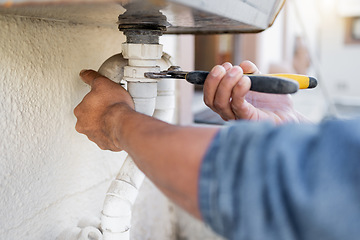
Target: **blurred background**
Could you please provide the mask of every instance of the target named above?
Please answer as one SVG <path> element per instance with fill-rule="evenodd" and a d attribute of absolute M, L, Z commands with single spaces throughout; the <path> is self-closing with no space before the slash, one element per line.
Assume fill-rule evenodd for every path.
<path fill-rule="evenodd" d="M 296 109 L 315 122 L 328 118 L 336 117 L 345 118 L 357 116 L 360 112 L 360 78 L 357 72 L 360 68 L 360 0 L 288 0 L 271 28 L 259 34 L 219 35 L 203 35 L 195 36 L 195 70 L 210 70 L 215 65 L 228 61 L 234 64 L 238 64 L 244 60 L 249 60 L 255 63 L 262 73 L 295 73 L 315 76 L 319 81 L 318 88 L 311 90 L 301 90 L 293 96 Z M 195 122 L 222 124 L 221 118 L 206 109 L 202 101 L 202 88 L 196 87 L 192 106 Z"/>

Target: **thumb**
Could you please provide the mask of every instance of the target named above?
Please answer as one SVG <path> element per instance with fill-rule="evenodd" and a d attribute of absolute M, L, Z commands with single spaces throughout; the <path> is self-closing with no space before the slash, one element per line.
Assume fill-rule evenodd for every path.
<path fill-rule="evenodd" d="M 95 79 L 99 78 L 100 77 L 104 77 L 104 76 L 93 70 L 82 70 L 79 75 L 80 75 L 81 78 L 83 82 L 84 82 L 92 87 L 93 84 Z"/>

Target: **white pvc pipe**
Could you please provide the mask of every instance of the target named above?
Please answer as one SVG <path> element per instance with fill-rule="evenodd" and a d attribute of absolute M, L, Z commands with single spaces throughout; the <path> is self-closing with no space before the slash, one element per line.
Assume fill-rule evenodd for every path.
<path fill-rule="evenodd" d="M 80 226 L 68 229 L 62 232 L 56 239 L 57 240 L 103 240 L 103 236 L 98 227 L 90 225 L 91 226 Z"/>
<path fill-rule="evenodd" d="M 118 83 L 124 79 L 128 81 L 127 88 L 135 103 L 135 109 L 139 112 L 146 114 L 167 122 L 173 122 L 175 105 L 175 81 L 168 79 L 161 80 L 157 82 L 153 80 L 144 78 L 144 72 L 165 70 L 173 64 L 171 57 L 165 53 L 162 53 L 162 45 L 153 46 L 127 46 L 125 43 L 123 54 L 118 54 L 111 57 L 103 63 L 98 72 Z M 131 219 L 132 213 L 131 209 L 137 197 L 139 189 L 145 177 L 143 173 L 136 166 L 129 155 L 125 160 L 115 180 L 113 180 L 106 194 L 103 207 L 101 221 L 96 218 L 86 218 L 79 221 L 78 226 L 64 231 L 58 236 L 57 240 L 119 240 L 130 240 Z M 145 66 L 150 63 L 152 66 Z M 143 53 L 135 52 L 139 50 Z M 162 55 L 161 59 L 157 58 Z M 128 60 L 129 57 L 134 58 Z M 146 58 L 142 62 L 142 58 Z"/>
<path fill-rule="evenodd" d="M 162 45 L 154 44 L 129 44 L 125 43 L 123 46 L 123 57 L 128 60 L 129 65 L 124 67 L 124 79 L 128 82 L 127 87 L 128 91 L 133 98 L 135 105 L 135 110 L 148 115 L 153 115 L 165 121 L 172 121 L 175 104 L 174 90 L 175 86 L 174 82 L 170 80 L 164 80 L 159 83 L 153 80 L 144 78 L 144 73 L 152 71 L 160 71 L 160 67 L 156 66 L 162 55 Z M 129 155 L 125 161 L 118 175 L 111 185 L 106 195 L 102 212 L 101 225 L 104 240 L 130 240 L 131 215 L 132 215 L 131 209 L 136 199 L 140 187 L 143 181 L 145 176 L 137 167 Z M 163 61 L 161 65 L 167 65 Z"/>
<path fill-rule="evenodd" d="M 164 79 L 159 81 L 158 80 L 157 88 L 157 92 L 156 105 L 155 110 L 153 116 L 156 118 L 166 122 L 173 123 L 174 121 L 174 112 L 176 103 L 175 92 L 175 88 L 176 84 L 174 79 Z M 170 55 L 163 53 L 161 61 L 158 61 L 158 64 L 161 70 L 167 70 L 170 66 L 174 65 L 173 61 Z"/>
<path fill-rule="evenodd" d="M 146 114 L 167 122 L 173 122 L 175 105 L 175 80 L 166 79 L 159 81 L 144 78 L 144 72 L 165 70 L 173 64 L 170 56 L 162 52 L 162 45 L 154 44 L 149 45 L 141 44 L 123 44 L 123 50 L 122 54 L 118 54 L 111 57 L 103 63 L 99 70 L 99 73 L 118 83 L 123 80 L 127 80 L 127 90 L 133 98 L 136 111 Z M 143 173 L 139 170 L 129 155 L 125 160 L 115 180 L 113 180 L 106 194 L 102 211 L 101 222 L 97 219 L 91 218 L 81 219 L 78 226 L 64 231 L 57 237 L 57 240 L 120 240 L 130 240 L 131 216 L 132 214 L 131 209 L 137 197 L 139 189 L 145 177 Z"/>
<path fill-rule="evenodd" d="M 131 208 L 138 194 L 138 191 L 144 179 L 144 175 L 136 166 L 130 156 L 128 156 L 125 161 L 117 177 L 112 183 L 106 195 L 103 207 L 101 222 L 101 227 L 103 234 L 103 240 L 127 240 L 130 238 Z"/>

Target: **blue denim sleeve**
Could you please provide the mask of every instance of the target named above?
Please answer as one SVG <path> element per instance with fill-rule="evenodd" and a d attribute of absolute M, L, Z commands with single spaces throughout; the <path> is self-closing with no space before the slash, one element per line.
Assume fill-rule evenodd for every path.
<path fill-rule="evenodd" d="M 348 121 L 329 121 L 316 125 L 288 124 L 276 127 L 268 123 L 237 122 L 220 130 L 208 150 L 203 160 L 200 172 L 199 185 L 199 204 L 203 220 L 216 232 L 228 239 L 245 240 L 287 240 L 298 239 L 305 240 L 360 239 L 360 119 Z"/>

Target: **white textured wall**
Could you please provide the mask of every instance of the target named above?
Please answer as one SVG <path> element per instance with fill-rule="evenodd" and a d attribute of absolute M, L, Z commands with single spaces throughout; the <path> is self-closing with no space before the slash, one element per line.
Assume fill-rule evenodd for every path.
<path fill-rule="evenodd" d="M 100 29 L 95 26 L 71 25 L 60 22 L 48 21 L 7 16 L 0 16 L 0 190 L 0 239 L 54 239 L 64 228 L 76 226 L 78 219 L 84 216 L 99 216 L 105 191 L 124 160 L 123 154 L 106 152 L 99 149 L 84 136 L 77 133 L 74 128 L 76 120 L 73 114 L 73 109 L 90 89 L 78 78 L 78 72 L 84 68 L 98 68 L 103 61 L 111 55 L 120 51 L 120 44 L 124 39 L 116 29 Z"/>
<path fill-rule="evenodd" d="M 113 153 L 101 150 L 84 136 L 77 133 L 74 128 L 76 121 L 72 111 L 90 89 L 77 77 L 80 70 L 86 68 L 96 69 L 110 56 L 119 52 L 124 38 L 118 31 L 115 24 L 113 29 L 84 24 L 77 24 L 49 19 L 41 20 L 31 17 L 0 15 L 0 172 L 0 239 L 35 239 L 54 239 L 65 229 L 75 227 L 81 218 L 100 217 L 101 210 L 106 190 L 122 165 L 125 153 Z M 177 239 L 216 239 L 198 223 L 194 223 L 165 198 L 147 179 L 134 206 L 132 238 L 141 240 L 148 239 L 164 240 Z M 174 44 L 175 38 L 163 38 L 163 45 Z M 172 47 L 175 53 L 176 47 Z"/>

